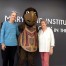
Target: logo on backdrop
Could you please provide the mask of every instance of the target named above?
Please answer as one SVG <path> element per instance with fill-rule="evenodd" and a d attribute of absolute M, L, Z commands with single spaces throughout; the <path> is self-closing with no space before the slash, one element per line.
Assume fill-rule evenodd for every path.
<path fill-rule="evenodd" d="M 65 25 L 66 27 L 66 20 L 58 19 L 52 19 L 46 18 L 47 24 L 51 26 L 48 26 L 52 28 L 54 32 L 57 32 L 66 33 L 66 28 L 64 28 Z M 19 22 L 23 22 L 23 20 L 22 16 L 17 16 L 17 19 L 14 21 Z M 5 21 L 8 21 L 10 17 L 10 16 L 5 15 Z M 38 23 L 36 24 L 40 24 L 40 20 L 43 18 L 38 18 L 37 22 Z M 38 29 L 42 26 L 39 25 L 38 28 Z M 53 26 L 54 26 L 54 27 L 53 28 Z M 62 27 L 62 26 L 63 26 L 64 27 Z"/>

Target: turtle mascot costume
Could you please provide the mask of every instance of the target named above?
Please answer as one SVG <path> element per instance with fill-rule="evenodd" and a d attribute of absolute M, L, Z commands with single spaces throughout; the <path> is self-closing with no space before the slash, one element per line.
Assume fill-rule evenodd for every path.
<path fill-rule="evenodd" d="M 38 38 L 36 37 L 38 37 L 36 24 L 38 16 L 38 14 L 36 10 L 37 9 L 35 9 L 31 7 L 29 8 L 28 8 L 24 11 L 23 16 L 23 24 L 20 24 L 19 27 L 20 34 L 19 39 L 19 47 L 20 45 L 19 52 L 19 57 L 18 66 L 23 66 L 24 62 L 26 61 L 28 65 L 29 66 L 35 66 L 34 60 L 34 56 L 37 50 L 38 45 L 37 47 L 38 43 Z"/>

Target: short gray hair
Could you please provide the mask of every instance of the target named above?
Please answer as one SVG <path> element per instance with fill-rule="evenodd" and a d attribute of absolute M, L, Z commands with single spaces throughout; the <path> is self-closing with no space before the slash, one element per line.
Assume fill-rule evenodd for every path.
<path fill-rule="evenodd" d="M 45 19 L 41 19 L 40 21 L 40 25 L 43 20 L 47 25 L 47 21 Z"/>
<path fill-rule="evenodd" d="M 17 11 L 11 11 L 11 13 L 9 14 L 16 13 L 17 15 Z"/>

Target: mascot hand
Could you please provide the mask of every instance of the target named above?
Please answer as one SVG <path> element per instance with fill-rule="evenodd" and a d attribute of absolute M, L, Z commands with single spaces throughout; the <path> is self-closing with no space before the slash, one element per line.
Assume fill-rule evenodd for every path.
<path fill-rule="evenodd" d="M 18 46 L 18 52 L 17 50 L 18 57 L 20 55 L 21 47 L 22 46 Z"/>

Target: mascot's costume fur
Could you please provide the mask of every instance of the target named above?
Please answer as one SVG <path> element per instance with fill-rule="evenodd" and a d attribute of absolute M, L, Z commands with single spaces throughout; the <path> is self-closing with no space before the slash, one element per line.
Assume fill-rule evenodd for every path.
<path fill-rule="evenodd" d="M 23 66 L 24 62 L 27 61 L 28 66 L 35 66 L 34 60 L 34 56 L 37 50 L 38 45 L 37 47 L 38 43 L 38 38 L 36 37 L 38 37 L 36 24 L 38 16 L 38 14 L 36 10 L 34 8 L 30 7 L 31 8 L 27 8 L 24 12 L 23 17 L 24 21 L 23 24 L 20 24 L 19 27 L 20 34 L 19 39 L 19 46 L 20 44 L 19 53 L 19 57 L 18 66 Z"/>

